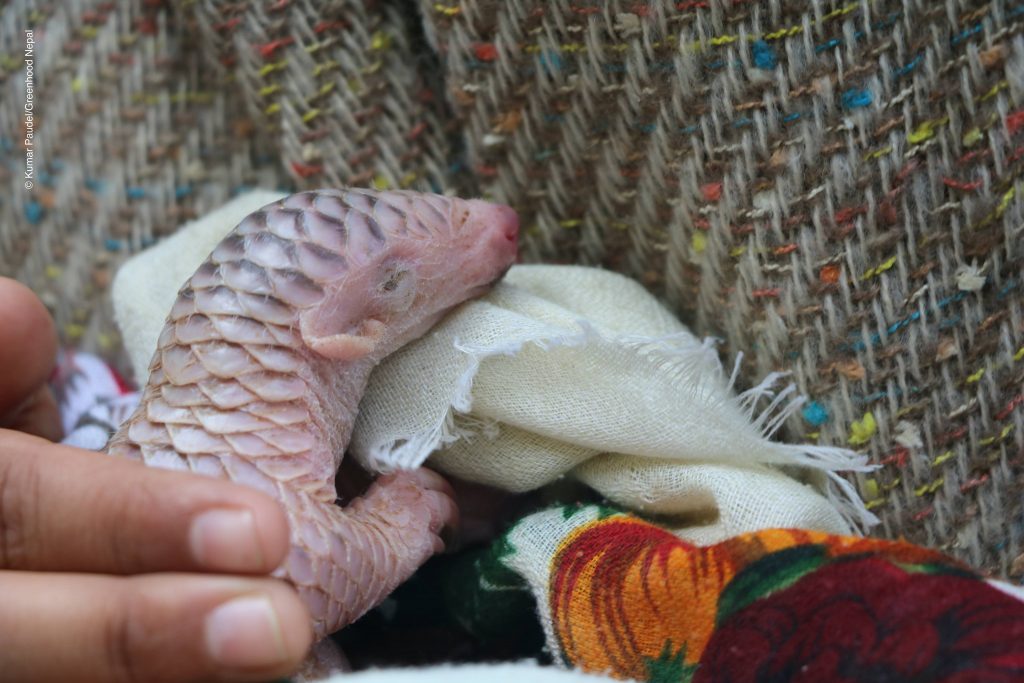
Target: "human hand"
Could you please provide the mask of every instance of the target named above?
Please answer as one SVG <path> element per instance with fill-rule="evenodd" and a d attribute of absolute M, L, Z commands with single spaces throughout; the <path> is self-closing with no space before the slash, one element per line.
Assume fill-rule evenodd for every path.
<path fill-rule="evenodd" d="M 53 327 L 45 308 L 28 289 L 2 277 L 0 280 L 0 425 L 13 429 L 0 429 L 0 644 L 0 679 L 18 681 L 123 681 L 264 680 L 288 674 L 297 667 L 312 642 L 309 614 L 293 589 L 283 582 L 265 576 L 283 560 L 289 544 L 286 517 L 275 501 L 258 491 L 210 478 L 149 468 L 138 463 L 59 445 L 15 430 L 51 437 L 60 433 L 57 408 L 44 383 L 52 368 L 56 345 Z"/>

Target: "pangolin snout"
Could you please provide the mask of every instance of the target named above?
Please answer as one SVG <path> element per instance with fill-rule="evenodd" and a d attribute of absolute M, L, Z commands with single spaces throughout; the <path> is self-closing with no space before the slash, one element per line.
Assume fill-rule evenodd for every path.
<path fill-rule="evenodd" d="M 513 209 L 505 205 L 495 205 L 496 221 L 501 228 L 505 239 L 511 242 L 516 242 L 518 237 L 519 229 L 519 218 L 517 212 Z"/>
<path fill-rule="evenodd" d="M 462 269 L 463 276 L 479 285 L 495 282 L 516 260 L 518 251 L 519 216 L 511 207 L 480 200 L 470 200 L 465 203 L 469 213 L 464 223 L 464 239 L 468 239 L 472 244 L 465 256 L 473 262 Z"/>
<path fill-rule="evenodd" d="M 497 252 L 509 259 L 509 263 L 515 259 L 519 230 L 519 217 L 515 210 L 505 205 L 493 204 L 488 207 L 487 221 L 491 240 Z"/>

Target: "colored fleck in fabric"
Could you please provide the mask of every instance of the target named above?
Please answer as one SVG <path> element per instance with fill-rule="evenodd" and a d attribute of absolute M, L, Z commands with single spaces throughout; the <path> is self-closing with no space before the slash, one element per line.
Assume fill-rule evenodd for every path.
<path fill-rule="evenodd" d="M 551 656 L 565 667 L 627 679 L 656 682 L 681 681 L 1005 681 L 1024 679 L 1024 603 L 955 560 L 934 551 L 905 543 L 797 530 L 769 529 L 742 535 L 702 548 L 635 516 L 593 505 L 555 508 L 526 517 L 471 563 L 479 570 L 477 585 L 453 608 L 469 630 L 515 624 L 524 617 L 522 597 L 532 594 Z"/>

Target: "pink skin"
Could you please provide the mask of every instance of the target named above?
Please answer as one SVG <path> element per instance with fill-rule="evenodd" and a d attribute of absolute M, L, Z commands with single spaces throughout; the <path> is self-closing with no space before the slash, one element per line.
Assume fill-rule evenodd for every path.
<path fill-rule="evenodd" d="M 418 213 L 428 235 L 414 230 L 401 237 L 391 237 L 397 228 L 398 215 L 389 214 L 381 222 L 381 227 L 390 238 L 387 251 L 360 263 L 360 268 L 338 281 L 323 305 L 304 311 L 300 318 L 300 327 L 306 343 L 326 357 L 344 360 L 371 355 L 379 360 L 427 330 L 449 310 L 466 299 L 486 293 L 495 280 L 503 274 L 515 259 L 519 218 L 511 208 L 476 200 L 454 200 L 446 221 L 441 214 Z M 352 296 L 353 290 L 367 292 L 363 297 Z M 364 351 L 372 343 L 372 352 Z M 453 231 L 451 225 L 462 226 Z M 397 223 L 388 226 L 389 219 Z"/>
<path fill-rule="evenodd" d="M 339 508 L 334 482 L 371 369 L 385 356 L 426 332 L 451 308 L 486 291 L 515 261 L 519 219 L 509 207 L 418 193 L 326 190 L 292 195 L 247 217 L 219 246 L 182 289 L 161 336 L 140 407 L 112 440 L 109 452 L 143 460 L 147 464 L 228 478 L 270 493 L 284 504 L 292 532 L 292 549 L 278 574 L 292 581 L 310 609 L 317 638 L 341 628 L 378 603 L 443 545 L 438 533 L 458 520 L 450 486 L 438 475 L 424 468 L 380 477 L 363 496 Z"/>

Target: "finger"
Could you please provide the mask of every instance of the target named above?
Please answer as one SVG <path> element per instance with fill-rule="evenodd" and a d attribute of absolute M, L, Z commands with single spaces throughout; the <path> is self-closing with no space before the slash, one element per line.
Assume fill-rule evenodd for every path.
<path fill-rule="evenodd" d="M 0 430 L 0 568 L 130 574 L 157 571 L 216 571 L 238 573 L 268 573 L 282 561 L 289 544 L 286 516 L 275 500 L 254 489 L 203 476 L 146 467 L 140 463 L 55 444 L 16 432 Z"/>
<path fill-rule="evenodd" d="M 0 326 L 0 420 L 16 409 L 46 381 L 53 369 L 56 358 L 57 340 L 54 325 L 46 308 L 31 290 L 17 281 L 0 277 L 0 319 L 6 322 Z"/>
<path fill-rule="evenodd" d="M 76 574 L 0 572 L 0 642 L 0 667 L 4 680 L 63 681 L 133 683 L 137 681 L 254 681 L 287 675 L 296 668 L 312 642 L 310 617 L 294 590 L 279 580 L 163 574 L 126 578 Z"/>
<path fill-rule="evenodd" d="M 19 408 L 15 409 L 0 426 L 40 437 L 55 442 L 60 441 L 63 435 L 59 409 L 53 393 L 47 385 L 43 384 L 39 386 Z"/>

